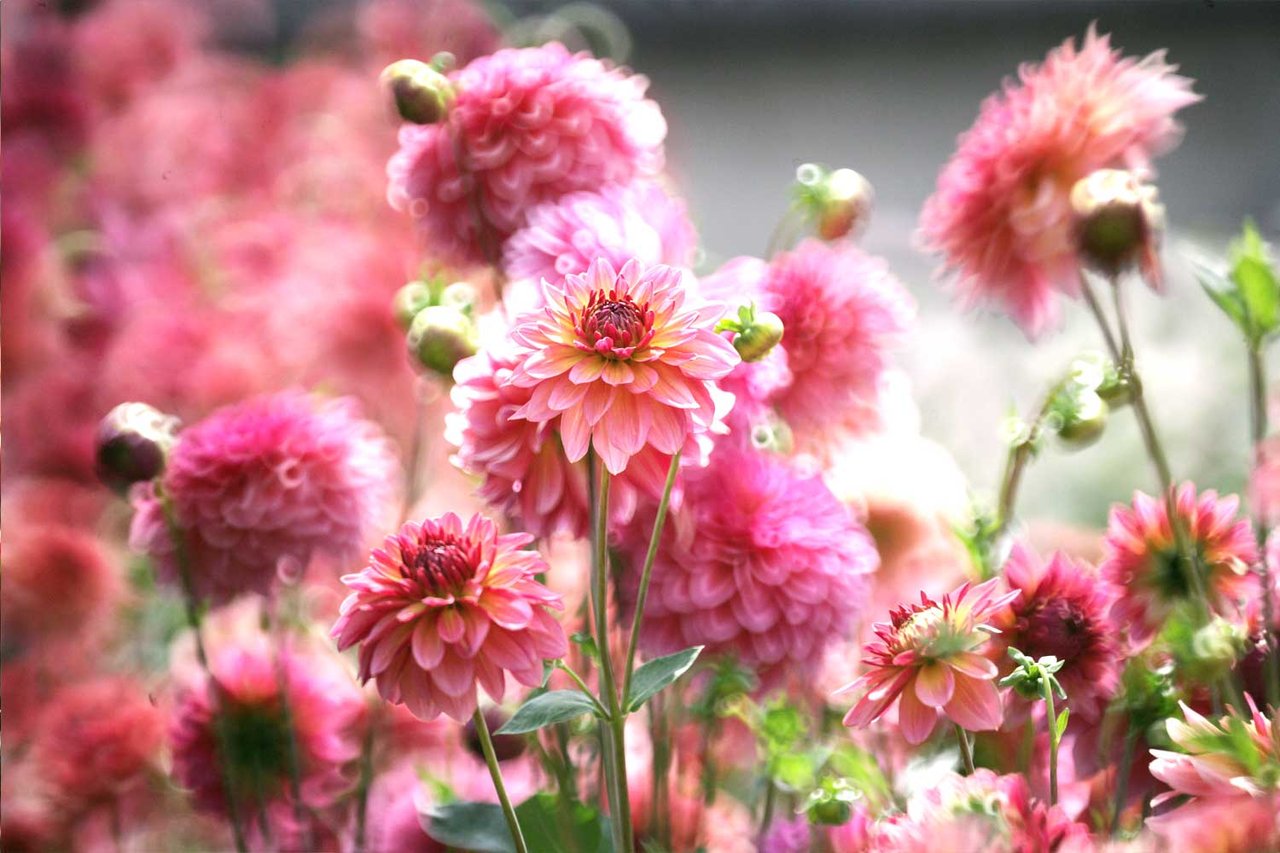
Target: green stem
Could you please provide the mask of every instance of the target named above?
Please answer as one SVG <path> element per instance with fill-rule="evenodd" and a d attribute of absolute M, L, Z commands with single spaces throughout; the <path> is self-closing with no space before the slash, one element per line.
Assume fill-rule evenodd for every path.
<path fill-rule="evenodd" d="M 607 718 L 609 714 L 608 710 L 604 707 L 590 690 L 583 679 L 564 661 L 558 661 L 557 666 L 568 675 L 575 683 L 586 697 L 589 698 L 595 707 L 598 714 L 603 718 Z"/>
<path fill-rule="evenodd" d="M 1127 801 L 1129 778 L 1136 749 L 1137 736 L 1131 731 L 1126 731 L 1121 759 L 1117 771 L 1114 808 L 1109 832 L 1114 836 L 1119 829 L 1122 813 Z"/>
<path fill-rule="evenodd" d="M 273 665 L 281 712 L 287 734 L 287 751 L 290 791 L 295 821 L 301 832 L 303 849 L 311 848 L 310 825 L 306 818 L 302 796 L 299 748 L 289 695 L 289 687 L 283 652 L 284 636 L 279 624 L 277 597 L 273 591 L 267 598 L 267 626 L 272 645 Z"/>
<path fill-rule="evenodd" d="M 1045 700 L 1050 742 L 1049 777 L 1050 795 L 1049 806 L 1056 805 L 1058 800 L 1058 766 L 1059 738 L 1055 702 L 1052 688 L 1047 677 L 1041 678 L 1044 702 Z"/>
<path fill-rule="evenodd" d="M 1068 381 L 1068 377 L 1064 377 L 1053 386 L 1045 397 L 1034 419 L 1029 426 L 1027 436 L 1021 441 L 1010 448 L 1001 482 L 1001 487 L 997 507 L 997 516 L 996 539 L 1006 531 L 1012 520 L 1022 475 L 1028 463 L 1031 459 L 1034 448 L 1048 416 L 1054 400 Z"/>
<path fill-rule="evenodd" d="M 365 849 L 368 805 L 369 794 L 374 775 L 373 756 L 374 737 L 375 727 L 371 718 L 366 724 L 365 735 L 363 739 L 360 760 L 360 774 L 356 796 L 356 821 L 354 845 L 355 853 L 364 853 Z"/>
<path fill-rule="evenodd" d="M 500 766 L 495 753 L 487 723 L 482 711 L 478 709 L 473 714 L 474 726 L 480 740 L 483 754 L 491 776 L 517 853 L 527 853 L 527 847 L 518 820 L 507 793 L 502 777 Z"/>
<path fill-rule="evenodd" d="M 651 578 L 652 570 L 665 524 L 670 498 L 678 471 L 681 453 L 677 451 L 672 457 L 664 487 L 655 518 L 642 570 L 628 646 L 623 691 L 623 706 L 628 707 L 636 655 Z"/>
<path fill-rule="evenodd" d="M 649 826 L 649 836 L 663 849 L 669 849 L 670 843 L 666 836 L 664 820 L 667 814 L 667 776 L 670 765 L 670 738 L 666 726 L 666 703 L 663 695 L 659 694 L 654 696 L 648 704 L 653 755 L 651 804 Z"/>
<path fill-rule="evenodd" d="M 776 787 L 771 776 L 766 775 L 765 779 L 766 789 L 761 819 L 757 837 L 762 843 L 771 823 L 775 807 L 776 793 Z"/>
<path fill-rule="evenodd" d="M 411 442 L 410 455 L 406 475 L 406 484 L 400 516 L 401 523 L 407 521 L 421 492 L 423 463 L 427 441 L 427 390 L 424 378 L 418 377 L 415 381 L 415 417 Z"/>
<path fill-rule="evenodd" d="M 964 767 L 968 775 L 973 775 L 976 771 L 971 745 L 966 732 L 959 724 L 955 724 L 955 730 L 960 749 Z"/>
<path fill-rule="evenodd" d="M 1268 519 L 1269 507 L 1254 506 L 1254 524 L 1259 557 L 1258 570 L 1262 585 L 1263 627 L 1268 651 L 1263 663 L 1267 700 L 1273 708 L 1280 707 L 1280 651 L 1277 647 L 1277 635 L 1275 629 L 1275 608 L 1270 567 L 1267 559 Z M 1261 345 L 1250 342 L 1248 356 L 1250 384 L 1250 414 L 1252 459 L 1255 472 L 1264 463 L 1262 446 L 1268 431 L 1268 415 L 1266 405 L 1266 373 Z"/>

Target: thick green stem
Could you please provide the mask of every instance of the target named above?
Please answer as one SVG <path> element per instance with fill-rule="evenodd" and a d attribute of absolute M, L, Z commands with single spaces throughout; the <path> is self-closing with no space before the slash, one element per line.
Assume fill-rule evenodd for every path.
<path fill-rule="evenodd" d="M 516 815 L 507 793 L 502 777 L 500 766 L 494 750 L 487 722 L 482 711 L 478 708 L 473 715 L 473 721 L 492 780 L 517 853 L 527 853 L 527 847 Z"/>
<path fill-rule="evenodd" d="M 678 471 L 681 453 L 677 451 L 672 458 L 652 529 L 638 590 L 628 646 L 622 695 L 624 707 L 628 705 L 636 655 L 651 578 L 652 569 L 665 524 L 670 498 Z"/>
<path fill-rule="evenodd" d="M 966 732 L 959 724 L 955 724 L 955 730 L 961 753 L 963 764 L 966 771 L 967 775 L 973 775 L 976 771 L 971 745 Z"/>

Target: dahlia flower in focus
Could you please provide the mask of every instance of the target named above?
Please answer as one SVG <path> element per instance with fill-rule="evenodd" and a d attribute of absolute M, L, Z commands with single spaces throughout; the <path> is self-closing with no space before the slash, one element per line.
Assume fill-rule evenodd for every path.
<path fill-rule="evenodd" d="M 995 624 L 1002 632 L 992 638 L 992 650 L 998 653 L 1014 647 L 1035 660 L 1051 655 L 1063 663 L 1057 674 L 1073 713 L 1089 721 L 1097 720 L 1119 685 L 1121 655 L 1118 628 L 1107 616 L 1117 590 L 1098 578 L 1090 568 L 1058 551 L 1045 563 L 1028 548 L 1018 544 L 1006 562 L 1002 574 L 1009 587 L 1022 593 Z"/>
<path fill-rule="evenodd" d="M 1136 491 L 1131 506 L 1116 505 L 1111 510 L 1105 544 L 1106 554 L 1100 568 L 1101 576 L 1122 589 L 1112 611 L 1112 620 L 1126 627 L 1130 642 L 1138 647 L 1147 645 L 1178 605 L 1190 601 L 1195 589 L 1183 560 L 1179 558 L 1166 501 Z M 1255 579 L 1247 569 L 1259 558 L 1250 522 L 1237 517 L 1239 502 L 1236 496 L 1219 497 L 1212 489 L 1197 495 L 1194 485 L 1186 482 L 1177 488 L 1175 511 L 1204 570 L 1202 580 L 1213 612 L 1230 618 L 1255 587 Z"/>
<path fill-rule="evenodd" d="M 979 652 L 986 644 L 994 623 L 1002 617 L 1001 611 L 1021 594 L 1018 590 L 998 595 L 996 578 L 975 586 L 966 583 L 937 603 L 922 593 L 920 604 L 902 605 L 891 612 L 891 621 L 874 625 L 878 639 L 865 647 L 867 672 L 840 691 L 858 691 L 859 700 L 844 717 L 845 726 L 864 727 L 880 717 L 899 696 L 898 717 L 900 731 L 909 743 L 918 744 L 930 737 L 941 715 L 969 731 L 995 730 L 1004 719 L 1000 694 L 994 682 L 998 672 L 996 665 Z"/>
<path fill-rule="evenodd" d="M 645 267 L 633 259 L 616 272 L 607 259 L 599 259 L 583 274 L 567 276 L 561 286 L 544 283 L 545 309 L 523 316 L 511 336 L 520 346 L 519 362 L 508 382 L 532 390 L 530 399 L 510 416 L 539 424 L 559 418 L 559 433 L 566 457 L 572 462 L 583 459 L 591 445 L 611 474 L 621 474 L 632 458 L 647 446 L 668 455 L 681 451 L 689 440 L 712 429 L 723 416 L 713 395 L 714 381 L 728 374 L 740 360 L 732 345 L 713 331 L 720 310 L 695 300 L 688 274 L 666 266 Z"/>
<path fill-rule="evenodd" d="M 943 255 L 946 269 L 955 275 L 960 296 L 967 302 L 999 301 L 1028 335 L 1035 337 L 1058 320 L 1058 293 L 1078 294 L 1078 264 L 1070 193 L 1075 183 L 1096 170 L 1106 168 L 1143 169 L 1180 140 L 1180 128 L 1173 118 L 1178 110 L 1199 100 L 1187 78 L 1177 76 L 1161 50 L 1140 60 L 1125 58 L 1091 27 L 1079 49 L 1071 38 L 1049 54 L 1042 65 L 1022 65 L 1017 81 L 1006 81 L 1002 91 L 987 98 L 974 125 L 960 137 L 958 150 L 940 173 L 936 193 L 926 201 L 919 226 L 925 248 Z"/>
<path fill-rule="evenodd" d="M 400 132 L 400 148 L 388 163 L 389 199 L 394 208 L 405 210 L 417 221 L 432 254 L 455 263 L 497 261 L 503 242 L 522 226 L 531 207 L 576 191 L 591 190 L 657 173 L 662 168 L 666 124 L 657 105 L 643 96 L 649 82 L 584 54 L 573 55 L 557 42 L 537 47 L 502 50 L 475 60 L 449 76 L 457 95 L 446 120 L 436 125 L 405 125 Z"/>
<path fill-rule="evenodd" d="M 534 538 L 526 533 L 499 535 L 493 521 L 476 515 L 465 525 L 451 513 L 435 519 L 407 523 L 371 554 L 369 565 L 359 573 L 343 576 L 343 583 L 353 590 L 344 602 L 332 633 L 342 650 L 359 643 L 360 680 L 375 679 L 381 696 L 389 702 L 402 703 L 419 719 L 431 719 L 443 713 L 462 723 L 477 710 L 477 685 L 499 703 L 505 694 L 507 672 L 523 685 L 535 688 L 542 680 L 543 661 L 562 657 L 568 650 L 563 630 L 550 611 L 561 607 L 561 598 L 533 578 L 548 568 L 538 552 L 520 549 Z"/>
<path fill-rule="evenodd" d="M 156 557 L 163 572 L 176 576 L 175 552 L 165 522 L 164 500 L 171 501 L 174 519 L 181 532 L 196 594 L 219 602 L 245 592 L 268 593 L 278 572 L 297 574 L 319 553 L 343 560 L 358 552 L 384 513 L 398 465 L 383 434 L 372 424 L 359 418 L 351 400 L 324 401 L 298 392 L 283 392 L 253 399 L 222 410 L 181 433 L 157 488 L 145 488 L 136 496 L 131 545 Z"/>

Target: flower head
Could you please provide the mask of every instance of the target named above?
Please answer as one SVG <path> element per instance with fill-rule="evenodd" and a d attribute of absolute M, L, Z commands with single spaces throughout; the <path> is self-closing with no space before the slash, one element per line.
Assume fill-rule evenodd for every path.
<path fill-rule="evenodd" d="M 1276 736 L 1280 723 L 1274 711 L 1269 718 L 1249 699 L 1248 715 L 1244 717 L 1231 713 L 1214 723 L 1181 702 L 1185 721 L 1170 717 L 1166 723 L 1169 737 L 1183 752 L 1153 749 L 1150 770 L 1155 777 L 1170 786 L 1172 790 L 1158 797 L 1154 805 L 1181 795 L 1210 799 L 1256 797 L 1280 791 L 1280 742 Z"/>
<path fill-rule="evenodd" d="M 1178 110 L 1198 100 L 1187 78 L 1177 76 L 1161 50 L 1140 60 L 1125 58 L 1091 27 L 1079 49 L 1071 39 L 1050 53 L 1042 65 L 1022 65 L 1017 81 L 1005 81 L 1003 91 L 987 98 L 973 127 L 960 137 L 958 150 L 941 172 L 935 194 L 925 204 L 920 223 L 924 245 L 944 256 L 946 268 L 957 276 L 959 292 L 966 301 L 995 300 L 1001 303 L 1028 335 L 1036 336 L 1054 323 L 1058 315 L 1057 292 L 1075 296 L 1078 288 L 1075 223 L 1069 196 L 1075 183 L 1100 168 L 1141 168 L 1177 143 L 1181 131 L 1173 117 Z"/>
<path fill-rule="evenodd" d="M 666 124 L 657 105 L 643 96 L 649 82 L 583 54 L 573 55 L 557 42 L 538 47 L 502 50 L 475 60 L 449 77 L 457 93 L 446 121 L 436 125 L 407 125 L 400 130 L 400 148 L 388 164 L 390 202 L 415 217 L 435 255 L 458 263 L 483 261 L 522 226 L 531 207 L 577 191 L 594 190 L 661 170 Z"/>
<path fill-rule="evenodd" d="M 908 743 L 919 744 L 929 737 L 941 715 L 970 731 L 997 729 L 1004 718 L 1000 695 L 994 683 L 998 668 L 978 651 L 987 643 L 992 624 L 1001 617 L 1001 610 L 1022 594 L 1018 590 L 998 595 L 998 578 L 973 587 L 967 583 L 936 602 L 921 593 L 921 603 L 896 607 L 889 623 L 876 623 L 877 640 L 865 646 L 867 672 L 841 691 L 859 690 L 860 698 L 843 720 L 846 726 L 864 727 L 879 717 L 900 696 L 898 712 L 900 730 Z"/>
<path fill-rule="evenodd" d="M 316 553 L 341 558 L 357 553 L 383 513 L 397 465 L 386 439 L 374 425 L 359 418 L 350 400 L 323 401 L 296 391 L 258 397 L 222 410 L 183 432 L 171 454 L 159 490 L 147 490 L 139 497 L 131 537 L 134 546 L 158 558 L 162 569 L 173 576 L 176 571 L 175 554 L 165 519 L 164 500 L 171 501 L 174 520 L 182 535 L 196 593 L 220 601 L 248 591 L 267 592 L 280 571 L 302 571 Z"/>
<path fill-rule="evenodd" d="M 1100 568 L 1103 577 L 1120 588 L 1120 597 L 1112 610 L 1112 619 L 1127 627 L 1130 642 L 1140 647 L 1148 643 L 1179 604 L 1189 601 L 1195 590 L 1184 561 L 1179 557 L 1166 501 L 1136 491 L 1131 506 L 1116 505 L 1111 510 L 1105 546 L 1106 554 Z M 1252 587 L 1253 579 L 1246 569 L 1257 559 L 1257 550 L 1249 521 L 1237 517 L 1239 502 L 1236 496 L 1219 497 L 1212 489 L 1197 495 L 1194 485 L 1186 482 L 1177 488 L 1175 511 L 1203 569 L 1204 586 L 1215 613 L 1231 616 Z"/>
<path fill-rule="evenodd" d="M 382 548 L 373 551 L 367 568 L 341 578 L 351 591 L 331 632 L 341 649 L 360 644 L 360 680 L 376 679 L 379 692 L 388 702 L 403 703 L 419 719 L 431 719 L 442 713 L 463 722 L 475 712 L 478 684 L 497 702 L 505 695 L 506 673 L 530 688 L 541 683 L 543 661 L 562 657 L 568 649 L 563 630 L 550 611 L 561 607 L 560 598 L 533 578 L 548 568 L 538 552 L 520 549 L 534 538 L 527 533 L 499 535 L 493 521 L 476 515 L 465 525 L 451 512 L 437 519 L 406 523 L 398 533 L 387 537 Z"/>
<path fill-rule="evenodd" d="M 740 359 L 731 345 L 713 331 L 718 312 L 694 299 L 687 273 L 662 265 L 646 269 L 637 261 L 629 261 L 617 272 L 607 259 L 597 259 L 584 274 L 567 276 L 560 287 L 544 282 L 545 308 L 520 319 L 512 337 L 521 346 L 520 361 L 508 382 L 532 390 L 530 399 L 510 416 L 540 423 L 559 418 L 559 434 L 568 460 L 576 463 L 592 445 L 612 475 L 625 471 L 631 458 L 647 446 L 669 455 L 682 450 L 690 439 L 713 428 L 718 418 L 713 381 L 727 374 Z"/>

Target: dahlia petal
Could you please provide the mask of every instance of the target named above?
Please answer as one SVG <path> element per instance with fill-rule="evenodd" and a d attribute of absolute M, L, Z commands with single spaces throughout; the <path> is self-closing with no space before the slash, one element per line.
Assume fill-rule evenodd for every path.
<path fill-rule="evenodd" d="M 414 625 L 411 644 L 413 657 L 416 663 L 424 670 L 429 670 L 438 665 L 444 654 L 445 648 L 441 637 L 433 623 L 428 620 L 423 620 Z"/>
<path fill-rule="evenodd" d="M 919 668 L 914 684 L 916 694 L 920 701 L 931 708 L 941 708 L 951 700 L 955 686 L 955 681 L 950 667 L 944 662 L 933 662 Z"/>
<path fill-rule="evenodd" d="M 1003 712 L 999 691 L 991 680 L 973 678 L 965 675 L 957 674 L 954 679 L 954 691 L 952 699 L 947 703 L 943 710 L 947 717 L 969 731 L 997 730 L 1003 720 Z"/>
<path fill-rule="evenodd" d="M 462 696 L 469 690 L 474 691 L 474 671 L 471 659 L 465 658 L 455 654 L 447 653 L 443 659 L 429 674 L 433 682 L 438 689 L 449 696 L 456 697 Z"/>
<path fill-rule="evenodd" d="M 923 743 L 932 733 L 938 720 L 938 711 L 919 700 L 914 689 L 905 689 L 900 695 L 898 710 L 899 729 L 907 742 L 913 745 Z"/>

